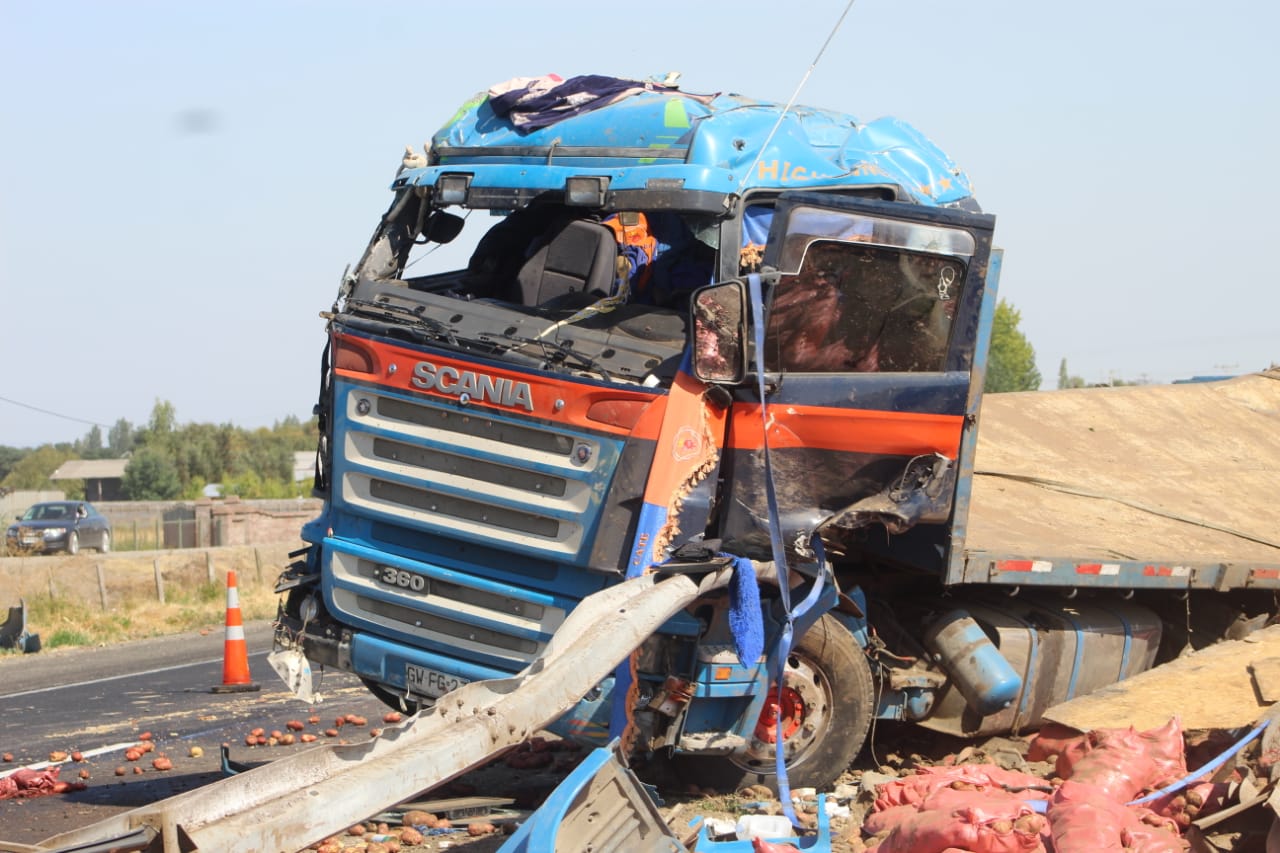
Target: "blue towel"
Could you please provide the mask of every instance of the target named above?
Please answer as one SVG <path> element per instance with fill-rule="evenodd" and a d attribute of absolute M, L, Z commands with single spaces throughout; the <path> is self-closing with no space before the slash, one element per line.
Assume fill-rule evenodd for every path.
<path fill-rule="evenodd" d="M 764 629 L 758 583 L 751 560 L 744 557 L 733 556 L 734 573 L 730 583 L 731 603 L 729 615 L 729 623 L 735 642 L 736 652 L 741 663 L 747 667 L 753 667 L 763 651 L 764 641 Z"/>

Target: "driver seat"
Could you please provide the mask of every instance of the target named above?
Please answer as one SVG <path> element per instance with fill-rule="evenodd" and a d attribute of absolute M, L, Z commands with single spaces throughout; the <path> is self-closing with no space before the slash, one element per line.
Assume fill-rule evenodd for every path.
<path fill-rule="evenodd" d="M 599 298 L 611 295 L 614 288 L 618 254 L 617 244 L 613 231 L 599 223 L 583 220 L 571 220 L 563 225 L 525 261 L 517 276 L 522 304 L 536 307 L 570 294 L 582 294 Z"/>

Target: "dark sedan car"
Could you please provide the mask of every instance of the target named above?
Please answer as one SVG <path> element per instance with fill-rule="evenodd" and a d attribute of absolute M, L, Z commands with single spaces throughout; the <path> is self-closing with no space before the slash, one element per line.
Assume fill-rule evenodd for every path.
<path fill-rule="evenodd" d="M 64 551 L 72 555 L 77 554 L 82 546 L 94 548 L 103 554 L 109 552 L 111 539 L 111 523 L 89 503 L 82 501 L 41 502 L 31 506 L 6 532 L 6 543 L 9 553 Z"/>

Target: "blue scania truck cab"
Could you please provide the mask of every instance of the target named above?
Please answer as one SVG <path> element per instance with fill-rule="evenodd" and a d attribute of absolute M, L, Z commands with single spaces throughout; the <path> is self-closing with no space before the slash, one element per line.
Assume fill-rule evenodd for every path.
<path fill-rule="evenodd" d="M 475 96 L 433 137 L 425 154 L 409 152 L 391 184 L 392 201 L 329 312 L 317 411 L 322 429 L 315 486 L 325 509 L 302 530 L 309 547 L 282 577 L 278 644 L 302 651 L 315 666 L 354 673 L 388 705 L 414 711 L 470 681 L 509 676 L 532 662 L 582 598 L 642 572 L 706 573 L 732 564 L 736 582 L 680 611 L 552 727 L 560 735 L 596 746 L 623 732 L 633 751 L 674 755 L 689 779 L 722 787 L 775 782 L 779 751 L 792 785 L 830 785 L 859 753 L 873 718 L 916 721 L 957 735 L 1033 728 L 1048 705 L 1152 666 L 1162 637 L 1158 613 L 1134 601 L 1074 602 L 1068 615 L 1051 597 L 1022 596 L 1015 604 L 965 575 L 964 525 L 987 342 L 1000 264 L 992 216 L 981 212 L 964 171 L 906 122 L 766 103 L 731 94 L 696 95 L 659 83 L 598 77 L 511 82 Z M 464 266 L 433 268 L 460 235 L 475 233 Z"/>

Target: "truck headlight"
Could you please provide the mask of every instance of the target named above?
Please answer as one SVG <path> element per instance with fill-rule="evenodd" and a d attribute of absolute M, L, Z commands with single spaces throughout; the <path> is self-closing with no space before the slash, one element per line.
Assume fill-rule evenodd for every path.
<path fill-rule="evenodd" d="M 45 539 L 57 538 L 67 533 L 67 528 L 63 527 L 44 528 L 43 535 Z"/>

